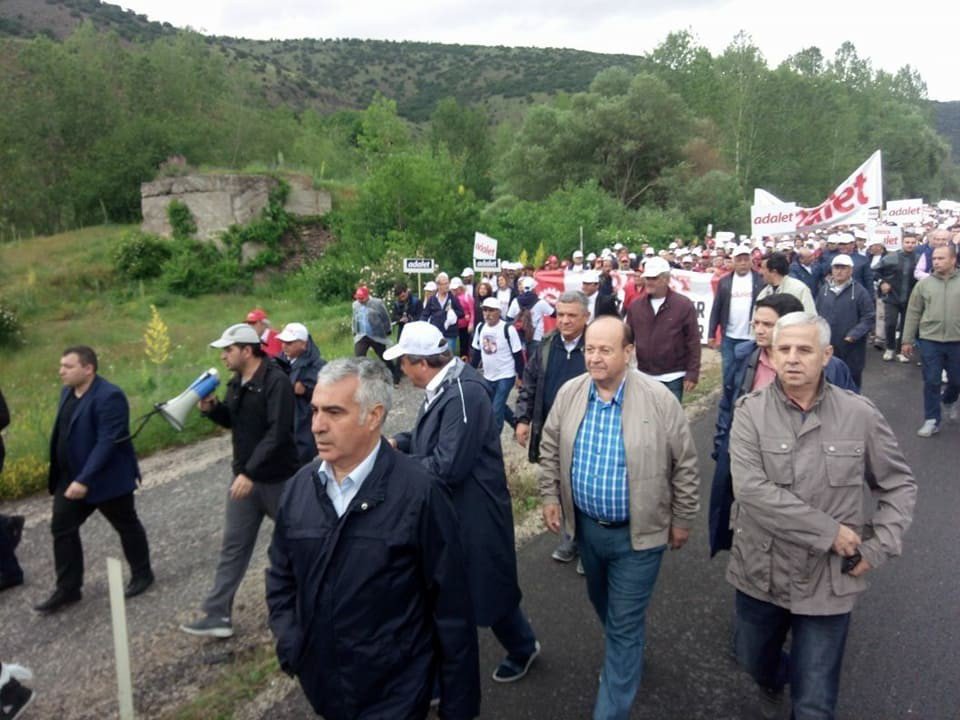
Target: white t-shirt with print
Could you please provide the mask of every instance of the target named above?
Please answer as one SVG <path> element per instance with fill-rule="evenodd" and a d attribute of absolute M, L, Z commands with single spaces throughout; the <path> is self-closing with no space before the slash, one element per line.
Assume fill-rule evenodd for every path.
<path fill-rule="evenodd" d="M 471 347 L 480 351 L 483 375 L 486 380 L 494 381 L 517 376 L 513 354 L 522 348 L 518 332 L 512 326 L 508 324 L 504 333 L 505 324 L 501 319 L 497 324 L 492 326 L 485 323 L 478 327 Z M 509 341 L 505 335 L 509 336 Z"/>
<path fill-rule="evenodd" d="M 736 339 L 751 339 L 751 333 L 750 320 L 753 301 L 753 283 L 752 272 L 741 276 L 735 273 L 732 280 L 729 316 L 724 336 Z"/>

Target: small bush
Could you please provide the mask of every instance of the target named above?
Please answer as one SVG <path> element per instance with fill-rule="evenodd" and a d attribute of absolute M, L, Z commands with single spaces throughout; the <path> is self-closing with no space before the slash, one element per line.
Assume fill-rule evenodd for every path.
<path fill-rule="evenodd" d="M 48 463 L 40 458 L 32 456 L 18 458 L 5 464 L 3 471 L 0 475 L 0 499 L 10 500 L 28 496 L 46 488 L 48 476 Z"/>
<path fill-rule="evenodd" d="M 0 348 L 15 348 L 21 346 L 24 340 L 21 322 L 17 314 L 14 309 L 0 302 Z"/>
<path fill-rule="evenodd" d="M 167 207 L 167 213 L 169 222 L 175 239 L 184 239 L 193 237 L 197 231 L 196 223 L 189 208 L 184 202 L 177 200 L 172 200 Z"/>
<path fill-rule="evenodd" d="M 238 259 L 224 256 L 211 244 L 188 239 L 177 241 L 172 255 L 162 266 L 163 285 L 169 292 L 186 297 L 195 297 L 207 293 L 236 290 L 244 287 L 248 280 L 248 273 L 241 267 Z"/>
<path fill-rule="evenodd" d="M 169 242 L 150 234 L 134 231 L 127 235 L 115 249 L 113 257 L 113 265 L 115 273 L 127 279 L 137 280 L 158 277 L 162 271 L 162 264 L 171 257 L 172 251 Z"/>

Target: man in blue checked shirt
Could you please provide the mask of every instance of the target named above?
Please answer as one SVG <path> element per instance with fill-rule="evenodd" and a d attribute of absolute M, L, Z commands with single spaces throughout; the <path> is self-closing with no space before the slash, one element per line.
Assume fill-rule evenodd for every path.
<path fill-rule="evenodd" d="M 541 442 L 540 485 L 545 523 L 553 532 L 560 532 L 562 522 L 566 532 L 577 540 L 586 577 L 589 597 L 605 630 L 605 654 L 593 720 L 627 720 L 641 679 L 646 611 L 666 546 L 679 550 L 685 543 L 699 508 L 697 455 L 689 425 L 681 405 L 665 386 L 628 367 L 634 352 L 632 330 L 617 318 L 604 315 L 588 325 L 584 347 L 587 373 L 567 382 L 559 392 L 547 418 Z"/>

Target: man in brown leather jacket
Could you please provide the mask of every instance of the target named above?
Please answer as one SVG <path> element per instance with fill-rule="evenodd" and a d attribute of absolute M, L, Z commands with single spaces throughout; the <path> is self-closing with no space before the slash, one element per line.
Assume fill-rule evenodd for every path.
<path fill-rule="evenodd" d="M 726 578 L 737 589 L 735 644 L 738 658 L 760 687 L 760 709 L 764 717 L 778 717 L 785 682 L 790 682 L 793 719 L 800 720 L 834 718 L 845 640 L 855 599 L 866 587 L 866 573 L 901 553 L 903 536 L 911 522 L 917 486 L 887 422 L 870 400 L 823 381 L 823 369 L 831 355 L 829 327 L 824 319 L 808 313 L 788 313 L 776 323 L 771 350 L 777 381 L 738 400 L 730 440 L 731 470 L 736 501 L 731 514 L 734 539 Z M 788 632 L 792 633 L 789 663 L 781 651 Z M 872 515 L 865 515 L 865 506 L 874 508 Z"/>

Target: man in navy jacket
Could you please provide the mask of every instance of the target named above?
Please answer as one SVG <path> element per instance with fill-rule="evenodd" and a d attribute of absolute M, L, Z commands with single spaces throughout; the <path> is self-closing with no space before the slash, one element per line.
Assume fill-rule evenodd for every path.
<path fill-rule="evenodd" d="M 476 370 L 450 354 L 438 329 L 427 323 L 409 323 L 399 343 L 386 351 L 389 359 L 399 358 L 402 370 L 416 387 L 424 389 L 427 397 L 410 432 L 396 434 L 391 442 L 400 450 L 412 456 L 435 477 L 439 485 L 450 494 L 457 515 L 477 624 L 491 629 L 508 654 L 492 675 L 495 682 L 513 682 L 523 677 L 541 649 L 533 630 L 520 607 L 521 593 L 518 585 L 511 497 L 507 485 L 499 433 L 496 427 L 488 384 Z"/>
<path fill-rule="evenodd" d="M 298 678 L 314 710 L 328 720 L 382 720 L 426 718 L 437 682 L 440 718 L 464 720 L 478 716 L 480 696 L 477 635 L 454 511 L 443 490 L 419 463 L 397 452 L 380 436 L 391 402 L 391 378 L 378 361 L 345 357 L 328 363 L 321 372 L 312 399 L 312 427 L 320 459 L 300 469 L 287 483 L 278 511 L 267 573 L 267 601 L 281 669 Z"/>
<path fill-rule="evenodd" d="M 97 355 L 91 347 L 75 346 L 64 350 L 60 363 L 59 375 L 63 384 L 58 411 L 51 438 L 48 490 L 54 496 L 51 529 L 54 540 L 54 558 L 57 577 L 55 590 L 49 598 L 34 608 L 40 614 L 50 614 L 80 600 L 83 577 L 83 554 L 79 531 L 81 526 L 94 511 L 99 510 L 120 535 L 122 547 L 132 573 L 125 595 L 130 598 L 145 591 L 154 582 L 146 533 L 135 510 L 134 493 L 140 474 L 129 432 L 129 410 L 127 400 L 122 390 L 97 375 Z"/>

